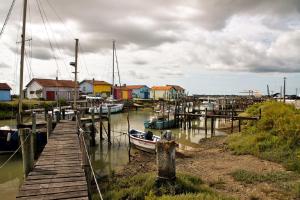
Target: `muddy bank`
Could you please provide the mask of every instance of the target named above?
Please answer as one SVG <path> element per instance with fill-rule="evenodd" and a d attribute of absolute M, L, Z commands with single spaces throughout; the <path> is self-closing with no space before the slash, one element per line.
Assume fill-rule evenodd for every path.
<path fill-rule="evenodd" d="M 177 172 L 186 173 L 199 177 L 208 185 L 213 188 L 218 192 L 227 196 L 231 196 L 240 199 L 295 199 L 295 194 L 291 186 L 300 179 L 296 177 L 292 180 L 276 181 L 271 181 L 260 179 L 257 181 L 250 184 L 242 181 L 237 181 L 231 174 L 239 170 L 242 170 L 264 175 L 269 173 L 280 174 L 284 173 L 289 174 L 280 164 L 262 160 L 250 155 L 234 155 L 228 150 L 226 142 L 226 137 L 214 137 L 216 138 L 203 140 L 200 144 L 198 148 L 194 148 L 188 151 L 176 152 L 176 158 Z M 138 174 L 149 172 L 155 172 L 156 168 L 155 155 L 135 150 L 132 153 L 131 162 L 120 171 L 116 172 L 116 177 L 131 177 Z"/>

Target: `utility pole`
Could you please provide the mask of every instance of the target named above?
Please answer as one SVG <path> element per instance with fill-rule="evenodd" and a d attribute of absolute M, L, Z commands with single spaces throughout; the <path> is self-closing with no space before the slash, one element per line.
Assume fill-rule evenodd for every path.
<path fill-rule="evenodd" d="M 23 88 L 23 80 L 24 66 L 25 48 L 25 44 L 26 28 L 26 24 L 27 0 L 24 0 L 23 9 L 23 23 L 21 41 L 21 52 L 20 69 L 20 75 L 19 92 L 19 98 L 18 107 L 19 105 L 18 112 L 19 116 L 18 117 L 18 124 L 22 122 L 22 115 L 21 117 L 22 111 L 22 102 L 24 97 Z"/>
<path fill-rule="evenodd" d="M 286 87 L 286 77 L 284 77 L 284 81 L 283 90 L 283 103 L 285 103 Z"/>
<path fill-rule="evenodd" d="M 70 65 L 73 66 L 74 66 L 75 70 L 75 72 L 73 72 L 75 75 L 74 93 L 74 102 L 73 106 L 75 110 L 77 107 L 77 87 L 78 89 L 77 84 L 77 78 L 78 70 L 77 72 L 78 67 L 77 69 L 78 63 L 78 45 L 79 39 L 75 39 L 75 62 L 70 62 Z"/>
<path fill-rule="evenodd" d="M 268 83 L 267 86 L 267 95 L 270 96 L 270 91 Z"/>

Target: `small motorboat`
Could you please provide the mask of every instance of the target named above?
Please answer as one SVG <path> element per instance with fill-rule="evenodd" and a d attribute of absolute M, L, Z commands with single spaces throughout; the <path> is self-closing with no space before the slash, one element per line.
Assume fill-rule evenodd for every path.
<path fill-rule="evenodd" d="M 1 153 L 10 152 L 15 150 L 18 148 L 19 144 L 18 130 L 16 129 L 12 129 L 8 126 L 3 126 L 5 127 L 0 127 L 0 151 Z"/>
<path fill-rule="evenodd" d="M 122 111 L 124 106 L 124 104 L 122 103 L 118 103 L 112 104 L 108 103 L 106 104 L 102 104 L 102 114 L 107 114 L 108 112 L 109 107 L 111 112 L 112 113 L 117 113 Z M 92 111 L 92 109 L 94 109 L 94 113 L 100 113 L 100 107 L 93 107 L 89 108 L 89 113 L 93 112 Z"/>
<path fill-rule="evenodd" d="M 155 153 L 156 149 L 156 144 L 159 140 L 160 142 L 161 137 L 155 135 L 151 132 L 150 131 L 144 132 L 133 129 L 129 131 L 128 135 L 130 138 L 130 143 L 136 147 L 137 148 L 144 151 L 152 153 Z"/>

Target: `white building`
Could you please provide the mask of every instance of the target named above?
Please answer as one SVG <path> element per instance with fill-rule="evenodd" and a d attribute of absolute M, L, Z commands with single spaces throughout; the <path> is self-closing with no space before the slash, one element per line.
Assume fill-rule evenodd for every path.
<path fill-rule="evenodd" d="M 33 79 L 27 84 L 26 89 L 26 97 L 29 99 L 36 99 L 55 100 L 60 99 L 69 100 L 73 100 L 74 96 L 74 94 L 75 82 L 70 80 L 65 80 L 45 79 Z"/>

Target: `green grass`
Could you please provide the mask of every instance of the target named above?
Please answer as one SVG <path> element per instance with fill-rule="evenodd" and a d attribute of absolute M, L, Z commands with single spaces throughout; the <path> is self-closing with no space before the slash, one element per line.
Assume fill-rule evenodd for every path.
<path fill-rule="evenodd" d="M 288 105 L 277 102 L 270 101 L 265 103 L 256 104 L 249 108 L 244 115 L 251 116 L 257 116 L 261 107 L 262 111 L 262 118 L 257 121 L 250 121 L 245 124 L 245 128 L 242 132 L 231 135 L 228 140 L 229 148 L 236 154 L 251 154 L 260 158 L 280 163 L 284 165 L 288 170 L 292 170 L 300 172 L 300 111 L 295 109 L 292 105 Z"/>
<path fill-rule="evenodd" d="M 158 182 L 155 173 L 146 173 L 127 178 L 111 180 L 113 181 L 105 186 L 107 187 L 102 189 L 105 195 L 104 199 L 144 199 L 150 200 L 159 199 L 165 200 L 166 199 L 180 199 L 184 200 L 189 199 L 217 200 L 221 200 L 232 199 L 227 197 L 224 197 L 216 193 L 203 183 L 201 179 L 188 175 L 182 174 L 178 174 L 176 180 L 172 182 Z"/>
<path fill-rule="evenodd" d="M 284 182 L 297 179 L 298 177 L 295 173 L 283 171 L 276 171 L 265 173 L 256 173 L 256 172 L 239 169 L 231 173 L 232 177 L 237 181 L 242 182 L 248 184 L 258 183 L 263 182 L 276 183 L 280 182 Z"/>

